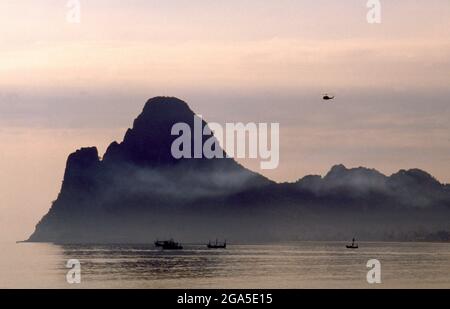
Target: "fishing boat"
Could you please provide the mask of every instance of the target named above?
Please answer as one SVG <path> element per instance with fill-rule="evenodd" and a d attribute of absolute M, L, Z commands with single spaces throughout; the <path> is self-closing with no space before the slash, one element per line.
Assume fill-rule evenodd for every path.
<path fill-rule="evenodd" d="M 156 240 L 154 243 L 155 247 L 159 247 L 166 250 L 179 250 L 183 249 L 182 245 L 176 242 L 172 239 L 164 241 L 162 241 Z"/>
<path fill-rule="evenodd" d="M 155 247 L 163 247 L 164 243 L 168 241 L 162 241 L 156 240 L 154 243 Z"/>
<path fill-rule="evenodd" d="M 359 248 L 358 244 L 355 243 L 355 238 L 352 239 L 352 244 L 350 245 L 346 245 L 346 248 L 349 249 L 357 249 Z"/>
<path fill-rule="evenodd" d="M 176 242 L 172 239 L 168 241 L 164 241 L 162 245 L 162 249 L 167 250 L 182 250 L 183 248 L 183 247 L 180 243 Z"/>
<path fill-rule="evenodd" d="M 215 243 L 211 243 L 211 241 L 209 241 L 208 245 L 207 243 L 207 247 L 210 249 L 226 249 L 227 244 L 226 241 L 226 239 L 224 243 L 219 243 L 217 239 L 216 239 Z"/>

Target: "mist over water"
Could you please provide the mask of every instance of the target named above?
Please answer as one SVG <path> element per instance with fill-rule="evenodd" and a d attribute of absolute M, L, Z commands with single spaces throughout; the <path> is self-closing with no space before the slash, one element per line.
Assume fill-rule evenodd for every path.
<path fill-rule="evenodd" d="M 24 244 L 2 243 L 0 248 L 4 253 L 0 259 L 0 288 L 178 288 L 374 288 L 450 288 L 450 278 L 447 273 L 450 268 L 450 244 L 424 243 L 386 243 L 374 242 L 360 243 L 360 250 L 347 250 L 344 242 L 290 242 L 277 244 L 260 244 L 246 245 L 232 244 L 225 250 L 208 250 L 203 244 L 183 244 L 186 250 L 178 251 L 162 251 L 154 248 L 152 244 L 136 245 L 76 245 Z M 81 284 L 69 285 L 66 281 L 66 262 L 70 259 L 79 259 L 81 263 Z M 369 269 L 366 266 L 367 261 L 375 258 L 381 262 L 382 284 L 371 285 L 367 283 L 366 276 Z"/>

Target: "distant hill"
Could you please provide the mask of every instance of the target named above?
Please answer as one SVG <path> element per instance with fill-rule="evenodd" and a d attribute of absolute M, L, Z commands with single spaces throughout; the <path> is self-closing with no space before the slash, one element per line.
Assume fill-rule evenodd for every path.
<path fill-rule="evenodd" d="M 41 220 L 28 241 L 65 243 L 96 242 L 117 243 L 150 242 L 157 238 L 174 237 L 183 241 L 204 241 L 218 237 L 238 241 L 261 241 L 307 239 L 348 239 L 354 236 L 365 239 L 412 239 L 418 232 L 431 233 L 450 229 L 450 187 L 440 183 L 426 172 L 417 169 L 402 171 L 388 177 L 372 169 L 362 168 L 348 169 L 342 165 L 335 165 L 326 176 L 307 176 L 294 183 L 277 183 L 245 168 L 232 159 L 175 159 L 171 154 L 171 145 L 176 136 L 171 135 L 171 127 L 178 122 L 187 123 L 193 130 L 195 114 L 186 103 L 176 98 L 157 97 L 149 100 L 121 143 L 112 142 L 101 160 L 96 148 L 82 148 L 69 155 L 61 191 L 50 210 Z"/>

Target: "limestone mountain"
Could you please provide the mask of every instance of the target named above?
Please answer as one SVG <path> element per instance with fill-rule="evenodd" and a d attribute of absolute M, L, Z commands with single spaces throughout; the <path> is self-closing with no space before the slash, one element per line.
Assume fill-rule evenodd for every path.
<path fill-rule="evenodd" d="M 246 169 L 231 158 L 175 159 L 170 150 L 176 137 L 170 133 L 175 123 L 186 123 L 193 132 L 199 119 L 186 103 L 176 98 L 156 97 L 146 103 L 142 112 L 127 131 L 122 142 L 112 142 L 101 159 L 96 148 L 81 148 L 69 156 L 60 193 L 49 211 L 38 224 L 28 241 L 68 243 L 103 242 L 112 243 L 151 242 L 156 238 L 173 237 L 183 240 L 200 241 L 217 237 L 240 241 L 292 239 L 345 239 L 357 235 L 369 239 L 393 239 L 408 238 L 419 230 L 431 233 L 450 229 L 450 187 L 440 183 L 426 172 L 417 169 L 403 170 L 388 177 L 375 170 L 361 167 L 348 170 L 344 165 L 335 165 L 326 176 L 307 176 L 294 183 L 276 183 L 259 174 Z M 190 149 L 194 158 L 195 140 L 192 134 Z M 202 131 L 207 123 L 200 119 Z M 211 136 L 202 136 L 202 143 Z"/>

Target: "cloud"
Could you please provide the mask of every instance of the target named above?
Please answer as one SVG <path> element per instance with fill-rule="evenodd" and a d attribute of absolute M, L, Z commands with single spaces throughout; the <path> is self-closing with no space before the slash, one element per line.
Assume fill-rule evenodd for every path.
<path fill-rule="evenodd" d="M 88 88 L 121 87 L 144 88 L 147 84 L 164 89 L 168 87 L 194 88 L 227 87 L 238 85 L 242 87 L 294 89 L 296 87 L 320 87 L 331 84 L 334 88 L 353 87 L 397 87 L 421 89 L 443 89 L 450 81 L 447 73 L 450 66 L 450 61 L 447 56 L 450 52 L 450 44 L 446 42 L 421 40 L 413 41 L 341 40 L 327 42 L 281 39 L 273 39 L 232 44 L 217 42 L 183 42 L 170 44 L 138 41 L 134 42 L 77 42 L 58 44 L 46 44 L 29 49 L 12 52 L 1 52 L 0 65 L 3 74 L 2 83 L 5 87 L 18 88 Z"/>

